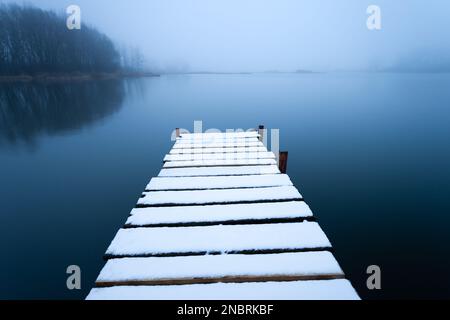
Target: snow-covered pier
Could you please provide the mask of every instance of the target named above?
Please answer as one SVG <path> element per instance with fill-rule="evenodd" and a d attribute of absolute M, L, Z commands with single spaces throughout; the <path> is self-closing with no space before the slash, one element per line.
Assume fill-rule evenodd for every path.
<path fill-rule="evenodd" d="M 254 300 L 301 299 L 340 300 L 360 299 L 331 252 L 331 243 L 316 221 L 310 209 L 287 175 L 280 172 L 274 153 L 268 151 L 260 139 L 259 133 L 255 131 L 237 133 L 181 134 L 170 152 L 164 159 L 164 165 L 159 175 L 151 180 L 125 224 L 119 231 L 106 252 L 105 257 L 107 261 L 87 299 L 106 299 L 231 300 Z"/>

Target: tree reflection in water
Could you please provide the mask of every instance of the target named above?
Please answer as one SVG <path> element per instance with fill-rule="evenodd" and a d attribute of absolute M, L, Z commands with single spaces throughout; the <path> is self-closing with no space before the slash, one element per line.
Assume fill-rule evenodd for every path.
<path fill-rule="evenodd" d="M 78 129 L 92 124 L 112 114 L 121 108 L 125 91 L 123 82 L 118 80 L 54 83 L 14 83 L 0 84 L 0 145 L 7 145 L 24 144 L 34 145 L 38 137 L 45 134 L 54 135 Z"/>

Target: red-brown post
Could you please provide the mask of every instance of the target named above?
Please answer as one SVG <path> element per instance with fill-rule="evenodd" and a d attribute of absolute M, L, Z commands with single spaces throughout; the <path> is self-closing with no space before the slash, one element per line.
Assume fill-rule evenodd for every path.
<path fill-rule="evenodd" d="M 176 138 L 179 138 L 180 136 L 180 128 L 176 128 Z"/>
<path fill-rule="evenodd" d="M 282 174 L 286 174 L 287 172 L 288 153 L 289 152 L 280 152 L 279 155 L 279 169 Z"/>

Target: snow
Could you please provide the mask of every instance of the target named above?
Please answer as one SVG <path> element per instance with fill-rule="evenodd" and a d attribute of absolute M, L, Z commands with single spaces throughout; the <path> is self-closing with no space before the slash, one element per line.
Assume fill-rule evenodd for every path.
<path fill-rule="evenodd" d="M 276 174 L 274 175 L 259 175 L 219 177 L 176 177 L 178 178 L 169 177 L 165 178 L 161 177 L 157 177 L 152 179 L 146 188 L 146 190 L 183 190 L 216 189 L 239 188 L 269 187 L 280 186 L 292 186 L 292 183 L 288 176 L 284 174 Z"/>
<path fill-rule="evenodd" d="M 242 143 L 249 142 L 254 142 L 261 141 L 256 137 L 221 137 L 207 136 L 203 136 L 205 137 L 197 138 L 180 138 L 176 140 L 176 143 L 189 143 L 187 144 L 196 143 L 201 143 L 205 144 L 216 143 L 225 143 L 244 142 Z"/>
<path fill-rule="evenodd" d="M 207 252 L 211 253 L 218 252 L 224 253 L 229 252 L 238 252 L 248 250 L 297 250 L 331 248 L 330 242 L 318 224 L 314 222 L 304 222 L 300 223 L 265 224 L 255 225 L 237 225 L 215 226 L 188 227 L 137 228 L 119 230 L 109 247 L 106 254 L 113 257 L 136 256 L 147 256 L 165 254 L 186 254 L 196 252 Z"/>
<path fill-rule="evenodd" d="M 200 278 L 205 279 L 229 277 L 263 277 L 296 276 L 300 277 L 313 276 L 344 276 L 343 272 L 332 254 L 326 251 L 312 252 L 244 255 L 235 254 L 229 255 L 170 257 L 126 258 L 109 260 L 98 277 L 97 282 L 153 281 L 157 280 L 184 279 Z"/>
<path fill-rule="evenodd" d="M 316 300 L 359 300 L 357 293 L 348 280 L 306 280 L 330 277 L 344 278 L 343 272 L 336 260 L 329 251 L 331 244 L 324 232 L 316 222 L 272 223 L 277 219 L 302 218 L 312 217 L 312 212 L 288 177 L 280 172 L 276 165 L 275 157 L 258 139 L 258 132 L 227 134 L 183 134 L 165 158 L 166 162 L 158 177 L 151 180 L 143 197 L 138 200 L 138 208 L 133 209 L 125 225 L 132 228 L 120 229 L 105 253 L 109 259 L 100 274 L 97 283 L 115 285 L 107 288 L 94 288 L 88 296 L 88 300 L 249 300 L 307 299 Z M 292 281 L 201 284 L 187 285 L 147 285 L 152 282 L 177 281 L 218 281 L 222 278 L 255 281 L 258 277 L 273 280 L 290 277 Z M 215 225 L 190 227 L 175 227 L 174 224 L 244 222 L 265 223 L 259 224 Z M 130 282 L 141 286 L 129 286 Z M 166 228 L 160 225 L 173 225 Z"/>
<path fill-rule="evenodd" d="M 280 282 L 248 283 L 224 283 L 166 286 L 124 286 L 105 288 L 93 288 L 87 298 L 89 300 L 360 300 L 358 295 L 348 280 L 341 279 L 337 280 L 323 280 Z"/>
<path fill-rule="evenodd" d="M 295 187 L 291 186 L 285 186 L 281 187 L 258 188 L 238 189 L 212 190 L 180 191 L 157 191 L 144 193 L 144 197 L 139 199 L 138 204 L 141 205 L 151 205 L 155 206 L 166 205 L 204 204 L 232 203 L 247 202 L 286 200 L 300 200 L 302 197 Z"/>
<path fill-rule="evenodd" d="M 275 154 L 272 152 L 252 152 L 254 153 L 246 152 L 240 153 L 223 153 L 207 154 L 201 153 L 203 154 L 187 154 L 177 155 L 169 154 L 165 156 L 164 161 L 182 161 L 203 160 L 232 160 L 237 159 L 235 160 L 248 159 L 275 159 Z"/>
<path fill-rule="evenodd" d="M 136 208 L 131 211 L 131 215 L 128 219 L 126 225 L 137 226 L 145 226 L 163 224 L 177 224 L 199 222 L 216 222 L 246 220 L 259 220 L 289 218 L 305 218 L 314 216 L 307 203 L 300 201 L 295 202 L 256 203 L 248 204 L 214 205 L 178 207 L 164 207 Z"/>
<path fill-rule="evenodd" d="M 259 135 L 257 131 L 249 131 L 247 132 L 222 132 L 200 133 L 182 133 L 180 136 L 181 139 L 197 139 L 214 137 L 217 138 L 246 138 L 259 137 Z"/>
<path fill-rule="evenodd" d="M 202 167 L 180 168 L 166 169 L 162 169 L 159 174 L 160 177 L 171 177 L 204 176 L 220 176 L 243 175 L 254 175 L 261 174 L 259 175 L 270 174 L 279 174 L 280 172 L 277 166 L 273 165 L 266 165 L 264 166 L 258 166 L 216 167 L 208 167 L 204 168 Z"/>
<path fill-rule="evenodd" d="M 239 160 L 208 160 L 186 161 L 180 161 L 166 162 L 163 167 L 166 168 L 193 167 L 217 166 L 234 166 L 257 165 L 276 165 L 276 161 L 273 159 L 243 159 Z"/>
<path fill-rule="evenodd" d="M 251 153 L 260 152 L 267 152 L 267 148 L 265 147 L 239 147 L 235 148 L 202 148 L 194 149 L 190 148 L 184 149 L 172 149 L 169 154 L 210 154 L 231 153 L 240 153 L 247 152 Z"/>
<path fill-rule="evenodd" d="M 173 148 L 178 149 L 201 148 L 227 148 L 250 147 L 262 147 L 265 145 L 264 144 L 256 139 L 254 141 L 236 142 L 225 142 L 203 143 L 180 143 L 178 142 L 174 144 Z"/>

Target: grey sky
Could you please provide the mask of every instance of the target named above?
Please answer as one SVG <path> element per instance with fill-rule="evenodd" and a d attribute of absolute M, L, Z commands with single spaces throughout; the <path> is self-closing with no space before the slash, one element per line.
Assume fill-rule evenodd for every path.
<path fill-rule="evenodd" d="M 108 35 L 116 42 L 139 47 L 152 65 L 162 68 L 188 68 L 192 70 L 236 71 L 292 70 L 301 69 L 330 70 L 360 69 L 390 66 L 407 57 L 435 52 L 444 55 L 450 51 L 450 0 L 340 0 L 149 0 L 29 0 L 25 2 L 63 12 L 68 4 L 78 4 L 82 10 L 83 21 L 93 25 Z M 382 12 L 382 31 L 369 31 L 366 27 L 366 9 L 371 4 L 380 5 Z"/>

